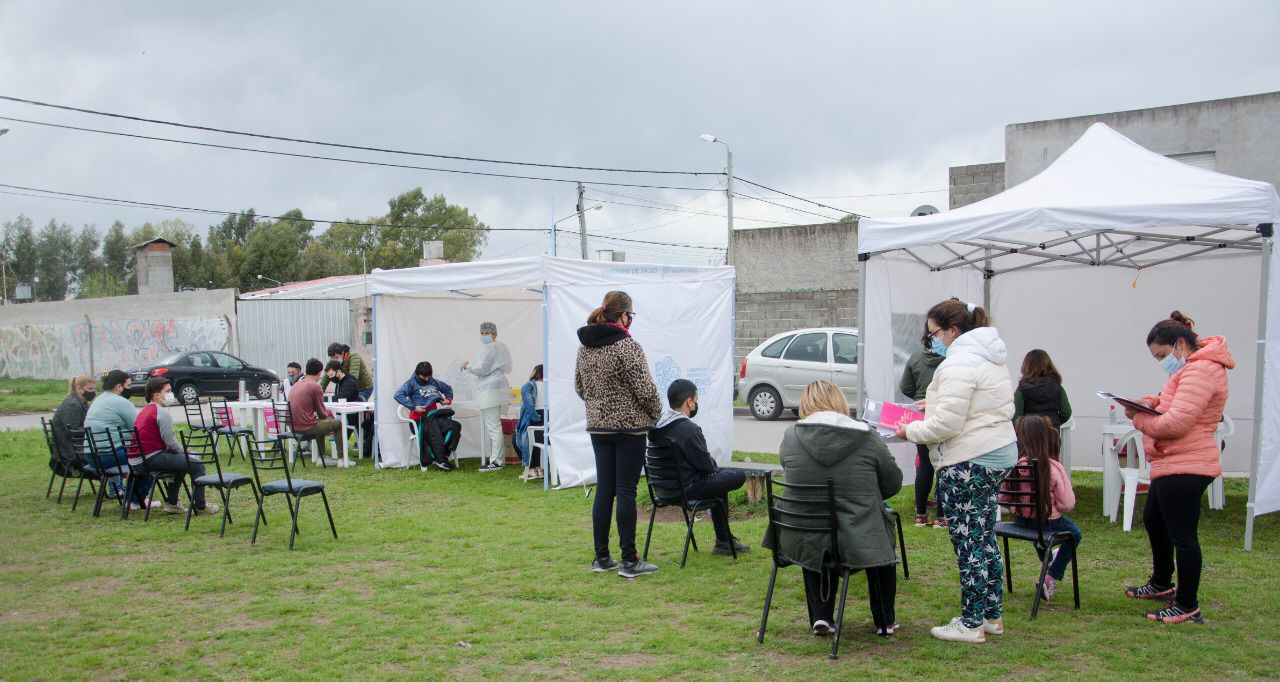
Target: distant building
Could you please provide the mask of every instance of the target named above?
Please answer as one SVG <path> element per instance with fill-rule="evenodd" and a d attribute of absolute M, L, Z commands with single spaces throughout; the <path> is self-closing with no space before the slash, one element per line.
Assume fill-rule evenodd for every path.
<path fill-rule="evenodd" d="M 1280 187 L 1280 137 L 1274 133 L 1280 126 L 1280 91 L 1262 94 L 1144 109 L 1007 125 L 1005 129 L 1005 158 L 1003 162 L 950 167 L 950 208 L 954 209 L 994 195 L 1029 179 L 1045 168 L 1081 136 L 1093 122 L 1102 122 L 1144 147 L 1184 162 L 1239 177 L 1264 181 Z"/>
<path fill-rule="evenodd" d="M 156 238 L 131 247 L 135 250 L 137 290 L 139 295 L 148 294 L 171 293 L 175 292 L 172 249 L 177 245 L 163 238 Z"/>

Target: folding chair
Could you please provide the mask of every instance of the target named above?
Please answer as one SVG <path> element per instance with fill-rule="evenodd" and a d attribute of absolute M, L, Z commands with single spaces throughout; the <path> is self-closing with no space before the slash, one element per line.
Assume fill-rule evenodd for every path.
<path fill-rule="evenodd" d="M 288 440 L 294 442 L 296 453 L 292 462 L 295 469 L 300 460 L 306 469 L 306 457 L 301 456 L 304 451 L 308 457 L 312 455 L 311 444 L 316 441 L 316 437 L 299 433 L 294 430 L 290 407 L 287 403 L 274 403 L 273 408 L 273 417 L 276 427 L 276 439 L 280 441 Z M 323 458 L 319 458 L 322 468 L 327 468 Z"/>
<path fill-rule="evenodd" d="M 83 441 L 89 446 L 83 450 L 89 455 L 89 462 L 86 471 L 98 479 L 98 488 L 92 515 L 98 518 L 111 480 L 115 478 L 126 478 L 126 489 L 118 499 L 122 509 L 122 518 L 127 518 L 134 479 L 131 469 L 127 462 L 123 464 L 117 464 L 114 455 L 117 449 L 116 438 L 113 437 L 110 429 L 105 430 L 85 428 Z"/>
<path fill-rule="evenodd" d="M 220 538 L 225 536 L 226 525 L 233 522 L 231 517 L 229 500 L 234 490 L 247 485 L 258 502 L 259 496 L 252 476 L 240 473 L 223 471 L 217 456 L 215 434 L 208 432 L 202 433 L 185 433 L 180 436 L 187 452 L 188 474 L 192 486 L 201 486 L 216 489 L 222 499 L 223 509 Z M 195 513 L 194 498 L 188 489 L 188 507 L 185 530 L 189 530 L 192 517 Z M 205 475 L 197 476 L 193 464 L 200 463 L 205 465 Z M 260 504 L 257 512 L 261 514 Z"/>
<path fill-rule="evenodd" d="M 75 512 L 84 483 L 88 482 L 92 493 L 96 499 L 97 491 L 94 481 L 99 479 L 96 469 L 92 466 L 93 460 L 90 450 L 92 445 L 85 429 L 81 428 L 69 428 L 68 433 L 72 443 L 79 474 L 71 511 Z M 59 502 L 61 501 L 62 493 L 60 489 Z"/>
<path fill-rule="evenodd" d="M 289 465 L 285 456 L 282 439 L 264 441 L 253 440 L 250 444 L 250 461 L 253 468 L 254 478 L 259 492 L 258 503 L 258 514 L 255 518 L 254 528 L 251 545 L 256 544 L 259 520 L 266 521 L 263 507 L 267 496 L 279 494 L 285 495 L 290 510 L 292 522 L 289 541 L 289 550 L 293 549 L 295 537 L 299 532 L 298 521 L 301 499 L 307 496 L 319 494 L 322 498 L 333 536 L 337 540 L 337 534 L 323 482 L 292 478 Z M 267 472 L 282 471 L 284 478 L 263 483 L 263 478 Z"/>
<path fill-rule="evenodd" d="M 763 644 L 778 569 L 795 564 L 781 550 L 781 539 L 785 534 L 824 535 L 828 537 L 830 549 L 825 555 L 824 570 L 835 570 L 840 574 L 841 585 L 830 658 L 837 659 L 849 580 L 852 571 L 841 560 L 833 480 L 829 479 L 823 484 L 797 484 L 778 481 L 771 476 L 766 479 L 766 490 L 769 525 L 767 530 L 772 550 L 773 564 L 765 598 L 757 642 Z M 781 489 L 777 495 L 774 491 L 775 486 Z"/>
<path fill-rule="evenodd" d="M 200 399 L 194 402 L 183 402 L 183 408 L 189 429 L 193 432 L 204 432 L 211 430 L 210 420 L 205 417 L 204 409 L 205 399 Z"/>
<path fill-rule="evenodd" d="M 1035 593 L 1030 619 L 1036 619 L 1042 595 L 1044 579 L 1052 560 L 1053 548 L 1062 545 L 1069 545 L 1072 550 L 1071 569 L 1075 608 L 1080 609 L 1080 601 L 1077 564 L 1078 554 L 1074 536 L 1066 531 L 1051 532 L 1044 529 L 1045 519 L 1039 505 L 1038 474 L 1034 465 L 1025 464 L 1014 466 L 1002 485 L 1000 496 L 1000 505 L 1013 510 L 1028 509 L 1032 511 L 1035 524 L 1034 528 L 1025 527 L 1014 522 L 998 522 L 994 528 L 996 536 L 1003 538 L 1005 572 L 1009 594 L 1013 592 L 1009 545 L 1009 538 L 1031 542 L 1042 554 L 1041 567 Z"/>
<path fill-rule="evenodd" d="M 62 500 L 68 478 L 81 479 L 83 474 L 83 468 L 77 464 L 69 466 L 62 464 L 61 448 L 55 433 L 55 426 L 43 416 L 40 421 L 50 455 L 51 475 L 46 492 L 46 499 L 50 498 L 55 478 L 61 477 L 62 481 L 59 488 L 59 495 L 56 500 L 59 504 Z M 75 443 L 72 442 L 73 454 L 75 451 Z"/>
<path fill-rule="evenodd" d="M 646 480 L 652 505 L 643 558 L 647 560 L 651 537 L 657 509 L 661 507 L 680 507 L 684 518 L 686 527 L 684 547 L 680 564 L 682 569 L 685 565 L 691 543 L 694 551 L 698 551 L 693 529 L 696 512 L 722 508 L 727 517 L 728 510 L 723 508 L 722 500 L 716 498 L 705 500 L 689 500 L 686 494 L 683 476 L 679 464 L 679 455 L 673 448 L 649 446 L 646 451 Z M 730 548 L 733 559 L 737 558 L 735 543 L 730 542 Z"/>
<path fill-rule="evenodd" d="M 151 478 L 151 483 L 144 501 L 144 522 L 149 522 L 150 512 L 159 484 L 163 482 L 168 486 L 179 485 L 179 479 L 189 501 L 191 497 L 191 491 L 186 477 L 172 471 L 160 471 L 152 472 L 147 469 L 136 428 L 120 432 L 121 440 L 126 452 L 131 472 L 130 481 L 126 497 L 131 497 L 130 493 L 143 478 Z M 124 519 L 128 517 L 128 505 L 125 505 Z"/>
<path fill-rule="evenodd" d="M 902 522 L 900 514 L 886 503 L 884 506 L 885 513 L 889 514 L 894 519 L 896 526 L 899 545 L 899 552 L 901 559 L 904 580 L 909 580 L 909 568 Z"/>
<path fill-rule="evenodd" d="M 247 460 L 245 449 L 241 444 L 242 439 L 247 440 L 253 436 L 253 428 L 248 426 L 237 426 L 233 415 L 224 397 L 215 396 L 208 398 L 211 421 L 209 431 L 215 436 L 214 441 L 215 449 L 219 438 L 225 439 L 229 449 L 227 457 L 228 463 L 238 451 L 243 460 Z"/>

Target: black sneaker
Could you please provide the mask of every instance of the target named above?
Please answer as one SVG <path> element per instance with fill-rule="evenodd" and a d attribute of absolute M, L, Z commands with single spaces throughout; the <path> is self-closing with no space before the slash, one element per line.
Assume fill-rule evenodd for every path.
<path fill-rule="evenodd" d="M 494 461 L 484 465 L 478 470 L 481 472 L 495 472 L 500 470 L 503 468 L 503 464 L 499 462 Z"/>
<path fill-rule="evenodd" d="M 455 467 L 447 461 L 441 460 L 434 460 L 431 466 L 439 470 L 446 472 L 453 471 Z"/>
<path fill-rule="evenodd" d="M 734 555 L 729 542 L 725 542 L 717 541 L 713 548 L 712 553 L 716 555 L 729 556 Z M 733 549 L 739 554 L 745 553 L 750 551 L 750 547 L 740 542 L 735 537 L 732 541 Z"/>
<path fill-rule="evenodd" d="M 591 569 L 593 572 L 600 573 L 613 571 L 619 569 L 619 563 L 608 556 L 604 558 L 598 558 L 594 560 L 591 565 Z"/>
<path fill-rule="evenodd" d="M 658 566 L 647 562 L 639 558 L 632 561 L 623 561 L 617 575 L 626 578 L 634 578 L 642 575 L 654 573 L 658 571 Z"/>
<path fill-rule="evenodd" d="M 1132 586 L 1126 587 L 1125 592 L 1126 596 L 1130 598 L 1143 599 L 1167 599 L 1171 597 L 1175 594 L 1175 585 L 1161 586 L 1154 585 L 1150 580 L 1146 584 L 1139 586 Z"/>
<path fill-rule="evenodd" d="M 1189 609 L 1185 608 L 1174 603 L 1164 608 L 1146 614 L 1146 618 L 1151 621 L 1170 624 L 1177 624 L 1190 621 L 1202 625 L 1204 621 L 1199 608 Z"/>

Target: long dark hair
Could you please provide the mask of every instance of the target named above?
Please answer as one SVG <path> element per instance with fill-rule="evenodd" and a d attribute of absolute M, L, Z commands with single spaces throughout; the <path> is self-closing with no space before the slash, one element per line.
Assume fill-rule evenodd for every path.
<path fill-rule="evenodd" d="M 1175 310 L 1171 313 L 1169 318 L 1156 323 L 1150 331 L 1147 337 L 1147 346 L 1156 343 L 1163 345 L 1174 346 L 1180 338 L 1187 343 L 1189 352 L 1195 352 L 1198 347 L 1198 336 L 1194 330 L 1194 320 L 1187 317 L 1180 311 Z"/>
<path fill-rule="evenodd" d="M 625 291 L 610 291 L 605 296 L 601 306 L 592 311 L 586 323 L 592 325 L 611 323 L 617 323 L 620 319 L 621 315 L 630 312 L 632 307 L 632 299 Z"/>
<path fill-rule="evenodd" d="M 1047 352 L 1041 349 L 1033 349 L 1025 355 L 1021 368 L 1021 379 L 1026 382 L 1041 378 L 1048 378 L 1060 384 L 1062 383 L 1062 377 Z"/>
<path fill-rule="evenodd" d="M 1016 429 L 1019 457 L 1024 459 L 1036 469 L 1038 488 L 1037 493 L 1039 510 L 1042 518 L 1047 520 L 1052 512 L 1053 502 L 1051 494 L 1052 472 L 1050 460 L 1057 460 L 1060 448 L 1060 434 L 1046 415 L 1024 415 L 1016 425 Z"/>

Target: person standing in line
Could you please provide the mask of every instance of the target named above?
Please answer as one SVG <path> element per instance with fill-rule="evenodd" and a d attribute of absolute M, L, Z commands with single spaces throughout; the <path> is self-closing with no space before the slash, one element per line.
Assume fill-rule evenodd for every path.
<path fill-rule="evenodd" d="M 962 613 L 947 624 L 930 629 L 932 636 L 940 640 L 976 643 L 986 642 L 986 634 L 1002 634 L 1003 563 L 994 532 L 997 516 L 997 492 L 1017 459 L 1016 437 L 1013 426 L 1013 388 L 1006 365 L 1007 348 L 982 307 L 952 299 L 933 306 L 926 316 L 927 332 L 944 358 L 925 393 L 925 419 L 900 426 L 896 435 L 914 443 L 937 444 L 930 452 L 938 475 L 938 499 L 957 558 L 961 587 Z"/>
<path fill-rule="evenodd" d="M 78 445 L 71 436 L 70 429 L 80 429 L 84 427 L 87 411 L 95 396 L 95 383 L 92 377 L 82 375 L 71 379 L 69 385 L 69 393 L 55 411 L 50 420 L 56 451 L 50 461 L 50 468 L 61 476 L 70 477 L 77 477 L 82 474 L 79 455 L 76 450 Z"/>
<path fill-rule="evenodd" d="M 901 392 L 912 401 L 921 402 L 926 398 L 926 390 L 932 381 L 936 369 L 943 362 L 943 357 L 934 350 L 934 340 L 928 335 L 927 327 L 921 338 L 923 349 L 913 353 L 906 364 L 899 386 Z M 925 527 L 929 526 L 928 511 L 928 498 L 934 485 L 935 473 L 927 444 L 916 444 L 916 468 L 914 482 L 915 515 L 914 526 Z M 947 527 L 945 517 L 936 513 L 933 526 L 941 528 Z"/>
<path fill-rule="evenodd" d="M 1021 368 L 1021 377 L 1014 394 L 1015 408 L 1015 419 L 1027 415 L 1046 415 L 1057 429 L 1071 418 L 1072 410 L 1067 394 L 1062 384 L 1062 376 L 1045 350 L 1033 349 L 1025 355 Z"/>
<path fill-rule="evenodd" d="M 849 407 L 840 387 L 826 381 L 815 381 L 803 390 L 799 412 L 802 419 L 786 431 L 778 451 L 786 483 L 820 485 L 831 479 L 834 485 L 835 509 L 841 564 L 828 570 L 824 564 L 831 558 L 827 536 L 816 534 L 788 533 L 779 537 L 776 527 L 766 531 L 765 545 L 802 566 L 810 626 L 815 636 L 832 635 L 836 624 L 835 611 L 841 569 L 865 571 L 868 583 L 868 599 L 877 635 L 890 638 L 899 627 L 896 617 L 896 583 L 895 522 L 884 501 L 902 490 L 902 473 L 881 438 L 865 424 L 849 417 Z"/>
<path fill-rule="evenodd" d="M 632 337 L 630 328 L 635 318 L 631 297 L 624 291 L 610 291 L 578 332 L 580 342 L 575 369 L 575 391 L 586 405 L 587 427 L 595 456 L 597 492 L 592 511 L 592 521 L 595 557 L 590 568 L 595 572 L 617 571 L 621 577 L 632 578 L 658 571 L 658 567 L 641 559 L 636 549 L 636 491 L 640 473 L 644 464 L 647 432 L 662 415 L 662 405 L 643 349 Z M 611 558 L 609 546 L 610 528 L 615 499 L 621 563 Z"/>
<path fill-rule="evenodd" d="M 481 348 L 474 361 L 466 361 L 460 366 L 462 370 L 471 372 L 476 378 L 476 405 L 480 412 L 482 420 L 481 447 L 488 460 L 480 469 L 481 473 L 500 471 L 504 464 L 505 441 L 502 430 L 501 418 L 503 407 L 511 402 L 511 392 L 507 374 L 513 369 L 510 352 L 506 345 L 497 341 L 497 326 L 491 322 L 485 322 L 480 325 Z"/>
<path fill-rule="evenodd" d="M 1165 600 L 1165 607 L 1146 613 L 1147 620 L 1164 623 L 1204 622 L 1197 599 L 1203 560 L 1198 535 L 1201 499 L 1209 484 L 1222 473 L 1216 433 L 1229 393 L 1227 371 L 1236 367 L 1224 336 L 1200 338 L 1193 329 L 1195 323 L 1177 310 L 1169 318 L 1156 324 L 1146 337 L 1149 350 L 1169 377 L 1158 396 L 1147 396 L 1141 401 L 1161 414 L 1155 416 L 1126 407 L 1125 413 L 1144 436 L 1144 449 L 1150 469 L 1151 482 L 1142 516 L 1152 551 L 1152 573 L 1145 585 L 1125 588 L 1128 598 Z M 1178 580 L 1175 588 L 1172 578 L 1176 567 Z"/>

